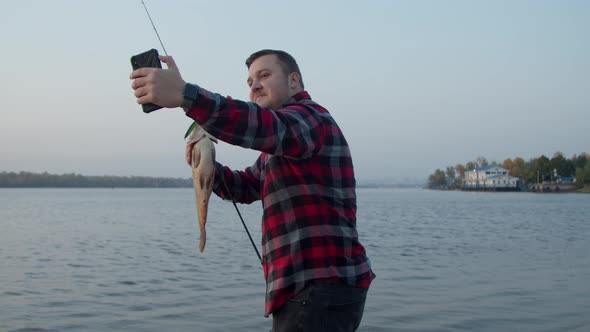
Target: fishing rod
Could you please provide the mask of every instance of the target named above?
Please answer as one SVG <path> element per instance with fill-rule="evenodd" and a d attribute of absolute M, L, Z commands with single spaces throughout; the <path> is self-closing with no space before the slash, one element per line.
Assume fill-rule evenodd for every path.
<path fill-rule="evenodd" d="M 233 204 L 245 230 L 256 253 L 261 264 L 263 263 L 261 256 L 253 240 L 241 214 L 233 197 L 225 181 L 224 177 L 220 177 L 228 194 Z M 157 30 L 155 25 L 147 8 L 143 0 L 140 0 L 144 8 L 158 39 L 166 56 L 168 56 L 167 52 Z M 190 133 L 190 130 L 193 129 L 196 124 L 196 122 L 189 128 L 189 132 L 186 134 Z"/>
<path fill-rule="evenodd" d="M 141 2 L 144 8 L 149 19 L 154 30 L 161 45 L 166 56 L 168 56 L 167 52 L 161 39 L 153 21 L 149 12 L 143 0 L 141 0 Z"/>

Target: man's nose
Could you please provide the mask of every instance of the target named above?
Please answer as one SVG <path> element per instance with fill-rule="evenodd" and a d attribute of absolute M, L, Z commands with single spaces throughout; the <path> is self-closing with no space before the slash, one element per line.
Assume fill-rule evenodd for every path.
<path fill-rule="evenodd" d="M 258 81 L 254 81 L 251 86 L 251 91 L 254 92 L 255 92 L 261 89 L 262 87 Z"/>

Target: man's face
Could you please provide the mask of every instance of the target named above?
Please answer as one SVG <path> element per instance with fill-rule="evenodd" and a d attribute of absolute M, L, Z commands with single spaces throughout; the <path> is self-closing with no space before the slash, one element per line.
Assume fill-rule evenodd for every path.
<path fill-rule="evenodd" d="M 250 66 L 248 73 L 248 84 L 250 88 L 250 100 L 262 107 L 276 110 L 289 98 L 294 94 L 294 90 L 290 88 L 293 84 L 293 74 L 286 76 L 276 55 L 272 54 L 267 54 L 256 59 Z"/>

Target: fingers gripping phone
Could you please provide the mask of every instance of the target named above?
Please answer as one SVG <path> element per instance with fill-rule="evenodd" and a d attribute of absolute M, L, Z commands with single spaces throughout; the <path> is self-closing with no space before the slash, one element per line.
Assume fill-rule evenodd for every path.
<path fill-rule="evenodd" d="M 162 68 L 160 63 L 158 51 L 155 49 L 151 49 L 151 50 L 135 55 L 131 57 L 131 62 L 133 70 L 144 67 Z M 161 106 L 151 103 L 146 104 L 142 104 L 143 112 L 148 113 L 155 111 L 162 108 Z"/>

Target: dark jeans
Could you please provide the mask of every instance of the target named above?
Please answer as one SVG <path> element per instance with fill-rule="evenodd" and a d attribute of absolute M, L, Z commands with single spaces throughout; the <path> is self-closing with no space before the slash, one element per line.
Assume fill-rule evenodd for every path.
<path fill-rule="evenodd" d="M 332 332 L 347 331 L 356 331 L 361 321 L 368 289 L 352 287 L 338 282 L 312 282 L 298 294 L 273 313 L 273 332 L 302 332 L 311 331 L 315 332 L 328 331 Z"/>

